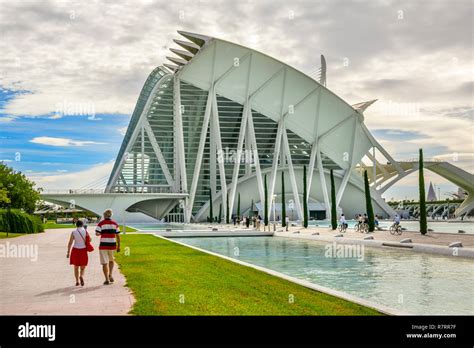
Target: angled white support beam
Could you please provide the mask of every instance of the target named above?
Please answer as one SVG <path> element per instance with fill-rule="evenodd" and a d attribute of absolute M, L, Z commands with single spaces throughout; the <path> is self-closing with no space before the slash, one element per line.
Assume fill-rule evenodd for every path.
<path fill-rule="evenodd" d="M 297 186 L 291 154 L 289 147 L 289 144 L 287 136 L 286 128 L 284 126 L 283 131 L 283 143 L 286 156 L 288 165 L 288 170 L 292 187 L 297 213 L 300 220 L 302 219 L 302 209 L 298 191 Z"/>
<path fill-rule="evenodd" d="M 375 184 L 376 174 L 376 166 L 378 163 L 378 161 L 376 159 L 376 148 L 377 147 L 373 146 L 373 152 L 372 156 L 373 166 L 373 172 L 374 188 L 376 188 Z M 370 152 L 369 153 L 370 155 Z"/>
<path fill-rule="evenodd" d="M 145 183 L 145 159 L 144 140 L 144 121 L 143 119 L 141 126 L 141 180 L 143 187 Z"/>
<path fill-rule="evenodd" d="M 317 162 L 318 170 L 320 177 L 320 181 L 322 188 L 323 196 L 326 209 L 327 216 L 330 217 L 330 211 L 329 207 L 330 207 L 328 192 L 327 187 L 322 160 L 321 152 L 318 148 L 317 153 Z M 319 149 L 319 145 L 318 143 L 318 147 Z"/>
<path fill-rule="evenodd" d="M 186 171 L 184 142 L 183 127 L 182 115 L 183 111 L 186 112 L 182 107 L 181 102 L 180 85 L 180 81 L 179 77 L 175 75 L 174 77 L 173 92 L 174 93 L 173 110 L 175 122 L 175 126 L 176 150 L 176 163 L 175 167 L 176 177 L 176 183 L 177 191 L 186 192 L 188 191 L 187 175 Z"/>
<path fill-rule="evenodd" d="M 282 133 L 285 126 L 284 100 L 286 89 L 286 85 L 287 69 L 285 68 L 283 77 L 283 81 L 280 98 L 280 120 L 278 121 L 277 132 L 275 140 L 273 160 L 271 171 L 270 180 L 270 184 L 269 197 L 270 201 L 273 201 L 273 197 L 275 189 L 276 177 L 277 176 L 278 160 L 281 147 L 281 143 Z"/>
<path fill-rule="evenodd" d="M 354 167 L 355 167 L 354 159 L 355 145 L 356 136 L 357 122 L 357 118 L 354 118 L 354 123 L 352 132 L 351 147 L 351 151 L 349 161 L 349 165 L 347 169 L 346 169 L 340 186 L 336 195 L 336 207 L 340 206 L 339 205 L 345 190 L 348 183 Z"/>
<path fill-rule="evenodd" d="M 253 121 L 252 111 L 249 107 L 248 112 L 248 126 L 250 141 L 252 148 L 253 155 L 253 159 L 255 162 L 255 169 L 259 194 L 261 203 L 263 204 L 265 198 L 264 194 L 263 183 L 262 175 L 260 167 L 260 162 L 257 145 Z"/>
<path fill-rule="evenodd" d="M 192 212 L 192 208 L 194 204 L 197 186 L 201 168 L 202 161 L 206 138 L 207 132 L 209 127 L 209 123 L 213 100 L 214 95 L 213 90 L 210 90 L 208 94 L 202 127 L 201 129 L 200 140 L 198 147 L 194 171 L 194 174 L 192 180 L 188 203 L 186 208 L 187 210 L 187 218 L 190 219 Z"/>
<path fill-rule="evenodd" d="M 319 135 L 319 139 L 322 140 L 332 132 L 338 128 L 342 126 L 342 125 L 350 120 L 356 116 L 353 114 L 350 115 L 339 122 L 323 133 L 324 134 Z"/>
<path fill-rule="evenodd" d="M 215 137 L 212 131 L 210 133 L 210 156 L 209 163 L 210 183 L 211 193 L 213 197 L 216 195 L 217 191 L 217 175 L 216 171 L 217 165 L 217 148 L 216 144 Z"/>
<path fill-rule="evenodd" d="M 211 130 L 215 138 L 216 146 L 218 151 L 222 152 L 223 151 L 221 139 L 220 126 L 218 108 L 217 101 L 217 97 L 213 89 L 212 113 L 212 117 Z M 221 185 L 221 194 L 223 201 L 223 207 L 226 207 L 227 197 L 227 185 L 224 161 L 222 157 L 218 159 L 219 174 Z M 224 210 L 223 215 L 225 221 L 226 219 L 227 213 L 226 209 L 222 209 Z M 232 214 L 232 209 L 231 211 L 229 207 L 229 214 Z M 230 208 L 230 201 L 229 206 Z"/>
<path fill-rule="evenodd" d="M 391 177 L 390 176 L 388 172 L 384 167 L 384 166 L 379 163 L 376 159 L 374 155 L 370 154 L 370 152 L 368 152 L 367 155 L 374 165 L 373 166 L 373 182 L 376 183 L 377 181 L 376 171 L 375 168 L 378 167 L 382 173 L 382 176 L 385 178 Z M 375 145 L 373 148 L 375 153 Z"/>
<path fill-rule="evenodd" d="M 211 85 L 211 88 L 209 89 L 208 94 L 202 127 L 201 129 L 200 140 L 197 153 L 193 178 L 192 177 L 191 189 L 189 193 L 189 197 L 187 200 L 185 208 L 186 211 L 185 216 L 185 221 L 190 222 L 198 183 L 202 161 L 206 138 L 207 132 L 209 127 L 210 117 L 212 109 L 213 101 L 215 95 L 214 92 L 214 85 Z M 212 60 L 211 81 L 215 80 L 214 79 L 215 66 L 216 54 L 216 41 L 213 46 L 213 56 Z"/>
<path fill-rule="evenodd" d="M 314 170 L 316 159 L 317 152 L 318 148 L 318 129 L 320 114 L 321 89 L 318 87 L 318 94 L 316 106 L 315 111 L 316 109 L 315 122 L 313 132 L 315 135 L 315 139 L 312 145 L 311 149 L 310 158 L 307 187 L 308 187 L 307 191 L 307 195 L 306 199 L 309 200 Z"/>
<path fill-rule="evenodd" d="M 312 91 L 307 94 L 295 104 L 293 106 L 294 110 L 296 110 L 298 106 L 302 103 L 312 95 L 316 92 L 319 91 L 320 87 L 320 86 L 317 87 L 312 90 Z M 283 115 L 283 117 L 286 117 L 288 114 L 289 116 L 289 108 Z"/>
<path fill-rule="evenodd" d="M 106 188 L 105 192 L 110 192 L 111 189 L 115 184 L 119 175 L 121 172 L 125 163 L 128 158 L 128 155 L 133 145 L 137 139 L 141 129 L 141 123 L 148 113 L 152 104 L 157 91 L 158 91 L 162 84 L 165 80 L 165 74 L 155 85 L 150 93 L 142 112 L 129 140 L 128 141 L 125 149 L 124 154 L 120 160 L 120 162 L 115 171 L 112 175 L 112 179 L 109 184 Z"/>
<path fill-rule="evenodd" d="M 287 67 L 283 66 L 271 76 L 254 91 L 250 96 L 250 101 L 254 101 L 252 100 L 273 80 L 283 72 L 287 69 L 285 68 Z"/>
<path fill-rule="evenodd" d="M 174 181 L 172 177 L 164 157 L 157 141 L 155 137 L 152 129 L 151 126 L 146 118 L 144 119 L 143 125 L 151 144 L 162 170 L 165 177 L 169 185 L 172 187 L 174 186 Z"/>
<path fill-rule="evenodd" d="M 241 158 L 244 142 L 247 132 L 247 122 L 249 110 L 249 93 L 250 77 L 250 73 L 252 65 L 252 53 L 250 53 L 249 59 L 250 59 L 248 67 L 246 74 L 246 100 L 243 109 L 241 120 L 240 130 L 239 135 L 237 146 L 237 157 L 236 162 L 234 165 L 230 191 L 229 204 L 229 211 L 232 212 L 233 210 L 239 171 L 240 171 Z"/>
<path fill-rule="evenodd" d="M 371 142 L 373 146 L 377 147 L 379 150 L 385 157 L 387 159 L 394 165 L 399 174 L 403 174 L 404 170 L 403 169 L 398 162 L 393 159 L 390 155 L 376 140 L 367 128 L 363 123 L 361 123 L 361 127 L 364 132 L 367 136 Z"/>
<path fill-rule="evenodd" d="M 215 90 L 217 86 L 218 88 L 219 83 L 224 80 L 226 76 L 228 76 L 231 72 L 240 67 L 240 63 L 241 63 L 247 59 L 251 56 L 251 52 L 247 52 L 247 53 L 240 57 L 238 57 L 239 64 L 237 65 L 233 65 L 222 74 L 218 77 L 215 80 L 214 84 Z"/>
<path fill-rule="evenodd" d="M 275 142 L 274 152 L 273 157 L 273 161 L 271 171 L 270 180 L 269 199 L 271 200 L 273 196 L 275 189 L 276 178 L 277 174 L 277 170 L 279 162 L 278 159 L 280 154 L 281 144 L 282 135 L 284 127 L 284 120 L 282 117 L 278 123 L 277 132 Z"/>

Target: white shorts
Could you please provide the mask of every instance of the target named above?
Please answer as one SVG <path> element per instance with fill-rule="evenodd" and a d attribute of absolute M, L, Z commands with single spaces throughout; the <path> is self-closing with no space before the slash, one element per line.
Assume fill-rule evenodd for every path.
<path fill-rule="evenodd" d="M 114 261 L 114 254 L 115 250 L 99 250 L 100 260 L 100 262 L 102 265 L 107 264 Z"/>

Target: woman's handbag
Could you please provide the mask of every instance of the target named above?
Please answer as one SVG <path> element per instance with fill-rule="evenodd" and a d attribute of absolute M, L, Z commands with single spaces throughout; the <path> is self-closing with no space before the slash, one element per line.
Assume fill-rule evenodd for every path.
<path fill-rule="evenodd" d="M 86 230 L 86 238 L 83 237 L 79 230 L 78 231 L 78 232 L 81 237 L 84 241 L 86 246 L 86 250 L 87 252 L 91 252 L 94 251 L 94 248 L 92 244 L 91 243 L 91 239 L 89 235 Z"/>

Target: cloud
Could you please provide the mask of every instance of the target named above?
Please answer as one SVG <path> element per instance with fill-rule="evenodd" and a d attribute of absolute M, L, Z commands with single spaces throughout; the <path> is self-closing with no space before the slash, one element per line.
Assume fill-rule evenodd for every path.
<path fill-rule="evenodd" d="M 131 114 L 145 80 L 153 68 L 164 63 L 179 29 L 210 35 L 254 48 L 308 73 L 319 67 L 319 55 L 324 53 L 328 66 L 327 79 L 329 88 L 351 104 L 377 98 L 377 102 L 365 112 L 365 121 L 370 130 L 384 129 L 393 131 L 376 137 L 394 158 L 400 160 L 416 157 L 419 146 L 423 147 L 428 157 L 444 156 L 451 161 L 448 154 L 469 152 L 473 147 L 473 126 L 472 23 L 472 0 L 414 2 L 409 0 L 354 1 L 340 0 L 315 2 L 310 0 L 294 2 L 254 1 L 179 1 L 86 2 L 75 0 L 44 1 L 40 4 L 28 1 L 1 1 L 2 10 L 0 28 L 3 37 L 0 43 L 0 86 L 13 91 L 30 91 L 16 95 L 1 107 L 6 116 L 0 117 L 0 122 L 10 122 L 22 116 L 46 116 L 54 118 L 58 105 L 90 106 L 96 114 Z M 70 139 L 54 138 L 57 145 L 42 141 L 53 146 L 83 146 L 92 144 Z M 460 156 L 455 164 L 470 172 L 474 169 L 472 158 Z"/>
<path fill-rule="evenodd" d="M 36 187 L 40 187 L 47 191 L 48 190 L 61 190 L 76 189 L 88 186 L 88 184 L 96 183 L 95 185 L 89 188 L 100 189 L 105 188 L 106 183 L 113 167 L 114 161 L 104 163 L 100 163 L 92 166 L 86 170 L 80 171 L 73 173 L 63 173 L 57 174 L 57 172 L 47 173 L 48 172 L 27 173 L 28 177 L 36 183 Z"/>
<path fill-rule="evenodd" d="M 128 127 L 120 127 L 122 128 L 118 128 L 117 130 L 121 135 L 125 136 L 126 132 Z"/>
<path fill-rule="evenodd" d="M 84 141 L 74 140 L 66 138 L 58 138 L 52 137 L 45 136 L 41 137 L 36 137 L 30 140 L 31 143 L 41 144 L 44 145 L 62 147 L 77 146 L 82 147 L 80 146 L 94 145 L 103 144 L 105 143 L 101 143 L 92 141 Z"/>

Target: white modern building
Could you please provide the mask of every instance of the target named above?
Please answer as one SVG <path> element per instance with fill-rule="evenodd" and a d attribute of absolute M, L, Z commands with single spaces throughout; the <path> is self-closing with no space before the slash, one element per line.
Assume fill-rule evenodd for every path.
<path fill-rule="evenodd" d="M 400 179 L 417 169 L 417 162 L 396 162 L 370 133 L 364 123 L 364 111 L 375 100 L 350 105 L 326 87 L 326 64 L 322 56 L 319 76 L 315 79 L 280 61 L 247 47 L 203 35 L 179 31 L 184 40 L 174 40 L 178 48 L 171 50 L 174 55 L 166 58 L 171 62 L 152 70 L 142 89 L 105 191 L 99 198 L 82 192 L 74 195 L 43 195 L 48 200 L 69 202 L 73 196 L 77 205 L 99 213 L 108 206 L 116 206 L 126 215 L 145 216 L 172 221 L 206 221 L 209 215 L 211 196 L 214 216 L 222 209 L 222 216 L 236 213 L 239 194 L 241 215 L 261 209 L 265 198 L 263 182 L 267 181 L 270 212 L 281 216 L 282 175 L 284 171 L 287 214 L 301 220 L 304 199 L 308 199 L 310 216 L 320 219 L 330 217 L 330 170 L 334 171 L 337 207 L 349 218 L 364 211 L 365 203 L 362 173 L 367 170 L 371 185 L 371 192 L 375 213 L 386 217 L 394 214 L 393 209 L 381 198 L 381 193 Z M 472 175 L 446 163 L 431 162 L 426 167 L 451 180 L 470 193 L 461 213 L 472 210 L 474 203 L 472 199 L 473 185 Z M 307 197 L 303 197 L 303 166 L 307 168 Z"/>

